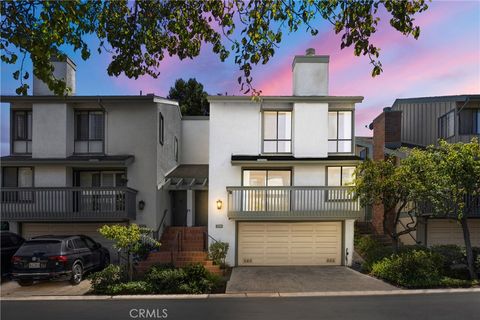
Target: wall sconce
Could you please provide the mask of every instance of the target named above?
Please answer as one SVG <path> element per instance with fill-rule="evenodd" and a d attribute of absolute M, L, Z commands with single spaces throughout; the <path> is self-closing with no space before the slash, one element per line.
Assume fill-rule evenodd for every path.
<path fill-rule="evenodd" d="M 142 200 L 140 201 L 139 201 L 138 205 L 138 209 L 140 210 L 144 210 L 145 206 L 145 202 L 146 201 Z"/>
<path fill-rule="evenodd" d="M 220 210 L 221 209 L 223 204 L 221 200 L 217 200 L 216 203 L 217 209 Z"/>

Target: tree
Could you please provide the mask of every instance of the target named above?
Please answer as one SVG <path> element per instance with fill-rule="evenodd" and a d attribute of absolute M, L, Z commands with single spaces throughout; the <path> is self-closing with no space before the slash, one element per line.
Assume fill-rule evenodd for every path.
<path fill-rule="evenodd" d="M 203 85 L 194 78 L 191 78 L 187 81 L 180 79 L 176 79 L 174 86 L 170 88 L 167 98 L 177 100 L 179 103 L 180 108 L 183 115 L 209 115 L 209 104 L 207 98 L 208 94 L 204 90 Z"/>
<path fill-rule="evenodd" d="M 400 160 L 400 164 L 396 164 L 396 158 L 390 158 L 384 161 L 374 161 L 368 160 L 360 164 L 356 169 L 353 189 L 354 199 L 359 199 L 362 206 L 383 205 L 384 210 L 383 225 L 384 232 L 390 236 L 392 240 L 394 251 L 398 251 L 400 236 L 416 231 L 417 221 L 415 217 L 417 210 L 417 200 L 422 198 L 426 192 L 426 186 L 425 181 L 428 181 L 430 173 L 429 169 L 434 165 L 428 154 L 420 150 L 413 150 L 406 159 Z M 402 213 L 406 213 L 410 217 L 410 221 L 403 230 L 398 231 L 398 227 Z"/>
<path fill-rule="evenodd" d="M 376 31 L 380 17 L 379 9 L 383 8 L 389 16 L 390 26 L 407 36 L 412 35 L 416 40 L 420 34 L 420 28 L 414 24 L 415 15 L 429 8 L 424 0 L 315 1 L 311 0 L 203 0 L 112 1 L 84 1 L 80 0 L 60 1 L 0 1 L 1 25 L 1 58 L 4 63 L 15 64 L 20 56 L 20 67 L 13 74 L 13 78 L 21 82 L 17 94 L 27 94 L 28 85 L 22 82 L 30 76 L 23 68 L 23 62 L 28 53 L 33 62 L 35 76 L 42 80 L 58 95 L 67 94 L 68 90 L 64 82 L 52 76 L 51 56 L 65 60 L 65 48 L 79 49 L 83 60 L 89 59 L 92 49 L 85 40 L 87 36 L 93 35 L 99 38 L 98 52 L 108 51 L 111 55 L 111 61 L 107 69 L 109 75 L 117 76 L 123 73 L 131 79 L 147 74 L 155 78 L 159 75 L 158 68 L 165 55 L 176 56 L 181 59 L 191 59 L 199 55 L 202 47 L 207 45 L 223 62 L 232 52 L 242 74 L 237 80 L 245 93 L 261 94 L 253 87 L 251 71 L 254 65 L 265 64 L 273 57 L 283 38 L 284 32 L 297 32 L 302 26 L 313 36 L 318 35 L 320 18 L 330 22 L 336 34 L 342 34 L 340 49 L 353 46 L 355 56 L 366 55 L 372 64 L 372 77 L 383 72 L 379 56 L 380 49 L 369 40 Z"/>
<path fill-rule="evenodd" d="M 133 267 L 132 256 L 136 254 L 140 254 L 144 251 L 145 243 L 148 243 L 148 246 L 152 246 L 157 247 L 161 244 L 147 235 L 152 231 L 146 228 L 142 228 L 135 224 L 132 224 L 127 226 L 119 225 L 103 225 L 98 231 L 106 238 L 115 242 L 114 247 L 122 253 L 125 254 L 125 259 L 127 263 L 127 270 L 129 281 L 132 281 L 133 275 Z"/>
<path fill-rule="evenodd" d="M 465 245 L 467 262 L 470 276 L 473 279 L 478 279 L 474 269 L 473 253 L 468 223 L 468 219 L 480 210 L 480 145 L 478 139 L 474 138 L 468 143 L 459 143 L 451 144 L 441 140 L 438 147 L 429 147 L 428 151 L 431 155 L 432 159 L 435 164 L 433 170 L 436 177 L 430 184 L 427 196 L 428 201 L 431 205 L 433 216 L 449 218 L 459 222 L 462 228 Z"/>

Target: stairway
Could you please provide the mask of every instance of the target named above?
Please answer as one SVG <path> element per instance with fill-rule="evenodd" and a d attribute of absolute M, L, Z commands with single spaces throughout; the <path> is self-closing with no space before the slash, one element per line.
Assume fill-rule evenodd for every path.
<path fill-rule="evenodd" d="M 368 235 L 373 239 L 385 246 L 391 246 L 392 244 L 392 240 L 389 235 L 383 234 L 379 234 L 375 233 L 373 227 L 372 228 L 371 222 L 366 222 L 356 221 L 355 224 L 355 231 L 359 233 L 359 235 Z"/>
<path fill-rule="evenodd" d="M 212 260 L 208 259 L 208 254 L 205 247 L 207 227 L 167 227 L 163 233 L 160 240 L 161 246 L 159 252 L 151 252 L 146 260 L 140 262 L 136 267 L 137 273 L 142 274 L 146 273 L 153 265 L 172 264 L 176 267 L 183 267 L 190 264 L 197 263 L 203 264 L 207 270 L 214 274 L 221 275 L 222 271 L 218 265 L 214 265 Z"/>

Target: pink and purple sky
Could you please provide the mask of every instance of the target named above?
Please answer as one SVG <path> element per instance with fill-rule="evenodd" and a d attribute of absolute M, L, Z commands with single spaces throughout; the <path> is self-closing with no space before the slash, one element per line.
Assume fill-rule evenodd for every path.
<path fill-rule="evenodd" d="M 340 50 L 340 36 L 335 35 L 331 26 L 324 21 L 319 21 L 320 33 L 315 37 L 304 31 L 286 35 L 274 58 L 266 65 L 256 66 L 254 70 L 254 86 L 266 95 L 291 95 L 291 63 L 295 55 L 304 54 L 306 48 L 312 47 L 316 49 L 316 54 L 330 55 L 330 95 L 359 95 L 365 97 L 364 102 L 357 105 L 356 120 L 356 135 L 372 135 L 365 127 L 386 106 L 390 106 L 398 98 L 480 93 L 480 1 L 435 1 L 429 4 L 429 9 L 416 17 L 416 22 L 421 28 L 421 34 L 418 40 L 404 36 L 391 27 L 386 18 L 382 19 L 377 33 L 372 37 L 372 41 L 381 48 L 381 60 L 384 72 L 375 78 L 371 78 L 371 66 L 367 57 L 355 57 L 351 49 Z M 125 94 L 154 93 L 164 97 L 177 78 L 194 78 L 203 83 L 208 94 L 226 93 L 233 95 L 240 94 L 237 78 L 239 74 L 238 67 L 233 62 L 233 56 L 223 63 L 211 52 L 209 47 L 205 47 L 200 56 L 192 60 L 179 61 L 175 58 L 168 58 L 161 63 L 160 76 L 156 79 L 146 76 L 136 80 L 123 77 L 109 77 L 106 73 L 109 56 L 95 54 L 87 61 L 81 60 L 78 54 L 68 53 L 77 64 L 77 95 L 106 95 Z M 11 78 L 13 67 L 2 63 L 1 82 L 1 95 L 14 95 L 18 83 Z M 8 106 L 1 105 L 1 155 L 8 154 L 9 128 Z M 92 47 L 99 41 L 91 37 Z"/>

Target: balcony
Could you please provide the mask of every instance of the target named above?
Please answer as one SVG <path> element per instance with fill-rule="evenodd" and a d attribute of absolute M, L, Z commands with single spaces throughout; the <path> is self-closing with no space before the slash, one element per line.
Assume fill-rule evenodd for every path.
<path fill-rule="evenodd" d="M 291 186 L 289 187 L 227 187 L 228 197 L 228 218 L 238 220 L 303 220 L 312 219 L 317 220 L 348 219 L 354 219 L 362 217 L 364 213 L 358 200 L 353 200 L 352 187 L 344 187 L 318 186 L 313 187 L 307 186 Z"/>
<path fill-rule="evenodd" d="M 134 220 L 136 217 L 136 190 L 124 187 L 108 187 L 94 188 L 72 187 L 49 187 L 47 188 L 2 188 L 0 208 L 2 220 L 27 221 L 119 221 Z"/>

